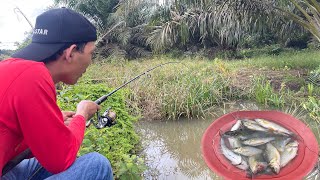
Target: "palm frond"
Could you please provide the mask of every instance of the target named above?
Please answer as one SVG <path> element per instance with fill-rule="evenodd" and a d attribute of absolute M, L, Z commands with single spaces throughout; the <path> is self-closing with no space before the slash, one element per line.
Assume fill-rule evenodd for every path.
<path fill-rule="evenodd" d="M 287 18 L 291 19 L 292 20 L 308 30 L 309 31 L 316 37 L 319 42 L 320 40 L 320 17 L 319 19 L 320 13 L 320 5 L 317 1 L 313 0 L 310 0 L 310 4 L 308 0 L 302 0 L 298 2 L 294 0 L 290 0 L 290 1 L 294 6 L 294 7 L 298 9 L 301 14 L 296 14 L 289 10 L 289 9 L 275 7 L 279 10 L 285 14 Z"/>

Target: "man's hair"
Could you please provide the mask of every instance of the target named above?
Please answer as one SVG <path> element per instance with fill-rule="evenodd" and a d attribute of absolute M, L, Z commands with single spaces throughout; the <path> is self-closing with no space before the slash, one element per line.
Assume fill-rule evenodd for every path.
<path fill-rule="evenodd" d="M 76 46 L 76 50 L 82 53 L 83 52 L 85 47 L 87 43 L 88 42 L 83 42 L 79 43 L 67 43 L 55 53 L 51 56 L 41 61 L 45 63 L 46 63 L 54 61 L 58 59 L 63 53 L 63 51 L 70 47 L 71 45 L 75 44 Z"/>

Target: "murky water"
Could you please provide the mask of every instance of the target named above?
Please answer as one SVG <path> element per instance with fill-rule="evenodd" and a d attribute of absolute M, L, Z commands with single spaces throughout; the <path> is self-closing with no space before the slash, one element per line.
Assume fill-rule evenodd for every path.
<path fill-rule="evenodd" d="M 142 121 L 136 124 L 136 131 L 141 134 L 143 148 L 142 155 L 144 155 L 146 164 L 149 168 L 144 174 L 144 179 L 171 180 L 179 179 L 188 180 L 220 180 L 222 178 L 212 172 L 208 167 L 202 157 L 201 152 L 201 139 L 204 132 L 213 121 L 222 115 L 231 112 L 241 110 L 264 110 L 253 103 L 247 102 L 245 103 L 231 103 L 222 108 L 212 110 L 213 117 L 205 119 L 182 119 L 175 121 Z M 318 126 L 310 125 L 311 128 L 317 136 L 319 142 L 319 131 Z"/>
<path fill-rule="evenodd" d="M 202 159 L 201 154 L 200 144 L 203 132 L 212 121 L 198 119 L 200 120 L 185 120 L 162 122 L 142 122 L 139 124 L 142 140 L 142 145 L 144 148 L 143 152 L 146 156 L 146 163 L 149 168 L 145 174 L 145 179 L 197 179 L 201 180 L 205 179 L 209 180 L 218 178 L 215 174 L 211 172 Z"/>

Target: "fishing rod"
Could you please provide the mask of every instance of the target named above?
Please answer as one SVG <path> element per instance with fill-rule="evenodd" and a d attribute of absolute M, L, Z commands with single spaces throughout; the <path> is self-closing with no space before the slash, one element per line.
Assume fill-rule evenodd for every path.
<path fill-rule="evenodd" d="M 115 124 L 115 122 L 116 114 L 109 109 L 111 108 L 108 108 L 101 116 L 99 111 L 98 110 L 96 114 L 97 118 L 97 124 L 96 122 L 95 124 L 93 119 L 88 120 L 86 123 L 86 127 L 89 127 L 91 123 L 93 123 L 97 129 L 105 128 L 107 126 L 109 127 Z M 128 84 L 138 79 L 142 76 L 145 75 L 151 71 L 152 71 L 157 68 L 161 67 L 168 64 L 177 63 L 181 63 L 179 62 L 168 62 L 166 63 L 160 64 L 151 68 L 140 74 L 131 79 L 127 82 L 118 87 L 109 93 L 105 95 L 104 95 L 95 101 L 95 103 L 99 105 L 105 101 L 107 100 L 107 98 L 124 87 Z"/>

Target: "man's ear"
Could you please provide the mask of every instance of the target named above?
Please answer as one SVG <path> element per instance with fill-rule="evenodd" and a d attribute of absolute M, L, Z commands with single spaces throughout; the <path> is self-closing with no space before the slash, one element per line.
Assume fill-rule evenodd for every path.
<path fill-rule="evenodd" d="M 77 52 L 77 51 L 76 47 L 77 48 L 76 44 L 74 44 L 72 45 L 64 51 L 66 60 L 69 62 L 71 62 L 71 61 L 73 57 L 75 52 Z"/>

